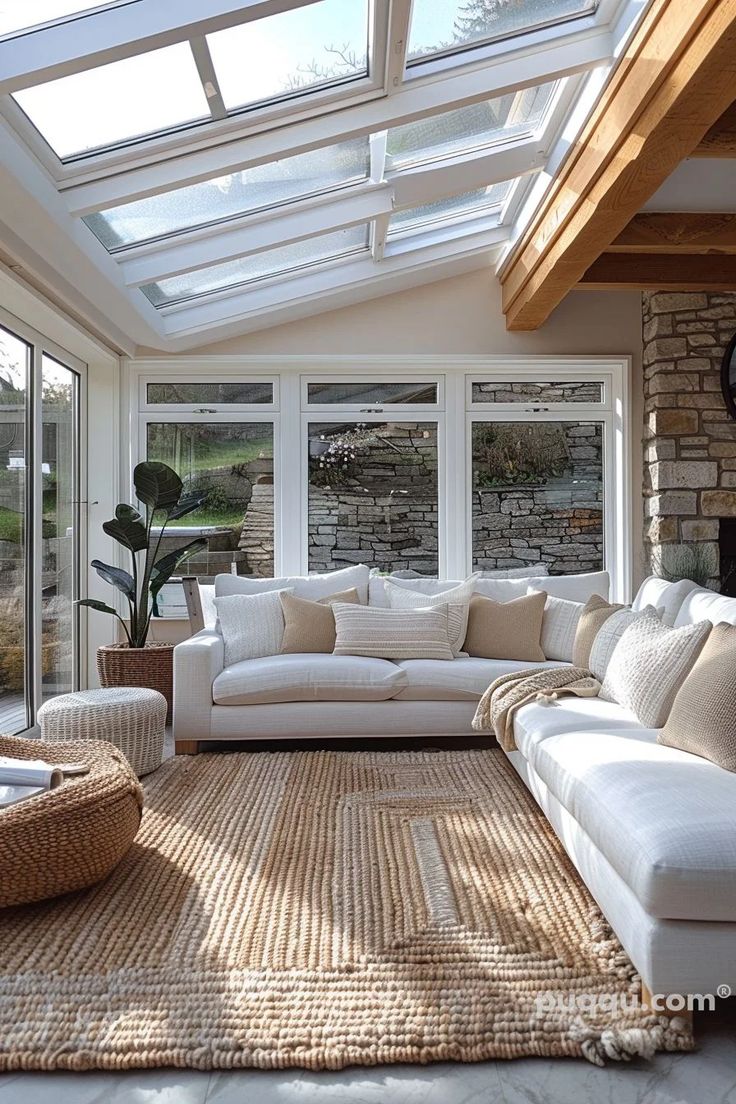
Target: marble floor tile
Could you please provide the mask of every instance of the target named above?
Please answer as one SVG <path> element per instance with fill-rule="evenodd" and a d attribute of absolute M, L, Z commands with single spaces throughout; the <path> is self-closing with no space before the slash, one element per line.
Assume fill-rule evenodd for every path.
<path fill-rule="evenodd" d="M 387 1066 L 371 1068 L 355 1068 L 334 1072 L 311 1073 L 307 1071 L 240 1071 L 213 1073 L 206 1104 L 280 1104 L 495 1104 L 502 1101 L 501 1089 L 496 1063 L 488 1062 L 475 1064 L 440 1063 L 427 1066 Z"/>
<path fill-rule="evenodd" d="M 121 1072 L 91 1071 L 82 1073 L 64 1072 L 42 1073 L 33 1072 L 10 1075 L 7 1082 L 0 1081 L 0 1104 L 204 1104 L 210 1079 L 209 1072 L 169 1069 Z"/>

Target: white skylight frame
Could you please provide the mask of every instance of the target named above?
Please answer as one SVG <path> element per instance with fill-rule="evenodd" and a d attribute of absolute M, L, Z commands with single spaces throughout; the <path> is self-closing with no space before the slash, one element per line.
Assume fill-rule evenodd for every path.
<path fill-rule="evenodd" d="M 82 55 L 107 61 L 263 15 L 305 6 L 316 0 L 209 0 L 205 18 L 199 0 L 123 0 L 114 7 L 63 22 L 94 20 L 94 35 L 80 35 L 62 59 L 57 52 L 64 44 L 56 24 L 0 43 L 0 131 L 12 126 L 24 146 L 47 170 L 32 194 L 47 194 L 43 216 L 73 243 L 72 252 L 45 248 L 51 269 L 72 275 L 73 284 L 91 303 L 120 300 L 120 322 L 132 310 L 139 315 L 135 341 L 173 350 L 205 340 L 210 333 L 232 333 L 236 309 L 245 329 L 258 328 L 256 316 L 295 317 L 346 300 L 363 285 L 365 297 L 490 262 L 503 251 L 539 171 L 547 168 L 586 74 L 600 64 L 610 65 L 618 42 L 647 0 L 600 0 L 595 16 L 578 16 L 563 23 L 480 46 L 469 46 L 453 56 L 420 63 L 407 72 L 404 65 L 411 0 L 374 0 L 372 75 L 324 91 L 330 97 L 322 102 L 313 90 L 268 108 L 249 108 L 201 127 L 144 141 L 134 147 L 66 164 L 59 162 L 4 92 L 13 84 L 3 67 L 8 43 L 43 35 L 46 46 L 57 44 L 37 65 L 79 66 Z M 370 136 L 371 168 L 369 179 L 349 184 L 119 250 L 112 257 L 79 218 L 84 214 L 360 136 Z M 385 173 L 385 131 L 391 127 L 552 81 L 559 84 L 536 128 L 471 148 Z M 331 261 L 257 280 L 257 284 L 208 293 L 156 309 L 144 298 L 140 285 L 362 222 L 370 224 L 369 255 Z M 392 210 L 419 205 L 509 179 L 516 181 L 503 204 L 463 214 L 385 241 Z M 31 156 L 0 155 L 0 187 L 6 170 L 19 182 L 30 174 Z M 114 15 L 118 43 L 103 49 L 100 27 Z M 102 281 L 81 276 L 86 266 L 102 274 Z M 72 264 L 75 251 L 87 255 L 81 268 Z M 146 16 L 133 27 L 129 17 L 133 9 Z M 366 78 L 372 87 L 356 89 Z"/>

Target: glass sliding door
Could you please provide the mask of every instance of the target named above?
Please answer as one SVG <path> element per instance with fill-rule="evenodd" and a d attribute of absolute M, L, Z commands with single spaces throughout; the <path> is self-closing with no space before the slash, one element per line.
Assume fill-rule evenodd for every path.
<path fill-rule="evenodd" d="M 79 373 L 64 362 L 39 335 L 18 323 L 18 328 L 0 323 L 0 731 L 18 733 L 34 725 L 39 706 L 49 697 L 78 688 L 79 643 L 77 598 L 79 594 Z"/>
<path fill-rule="evenodd" d="M 29 702 L 32 677 L 29 643 L 27 552 L 29 543 L 29 486 L 27 481 L 26 454 L 29 388 L 33 357 L 33 347 L 4 327 L 0 327 L 0 731 L 7 733 L 19 732 L 29 726 Z"/>
<path fill-rule="evenodd" d="M 76 607 L 78 570 L 77 542 L 78 538 L 78 481 L 77 444 L 78 374 L 43 352 L 41 403 L 42 427 L 41 465 L 42 505 L 41 555 L 42 559 L 41 608 L 42 630 L 42 699 L 70 691 L 76 686 L 78 648 Z"/>

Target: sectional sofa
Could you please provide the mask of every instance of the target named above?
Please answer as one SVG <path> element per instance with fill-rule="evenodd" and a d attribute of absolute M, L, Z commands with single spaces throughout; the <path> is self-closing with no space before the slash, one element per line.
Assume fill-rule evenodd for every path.
<path fill-rule="evenodd" d="M 515 750 L 507 753 L 511 764 L 541 807 L 651 993 L 713 993 L 726 984 L 736 992 L 736 775 L 703 758 L 658 744 L 656 730 L 644 728 L 627 708 L 598 698 L 568 698 L 551 705 L 527 704 L 515 715 Z M 337 736 L 475 735 L 470 725 L 480 696 L 497 675 L 534 664 L 480 659 L 386 661 L 324 655 L 273 656 L 223 668 L 223 642 L 209 614 L 210 625 L 175 649 L 174 726 L 177 751 L 196 751 L 201 741 Z M 705 620 L 736 624 L 736 602 L 685 581 L 671 584 L 652 577 L 643 583 L 632 606 L 657 606 L 665 623 L 677 626 Z M 520 595 L 530 586 L 584 603 L 593 593 L 608 597 L 608 579 L 604 572 L 586 576 L 478 580 L 476 590 L 503 601 Z M 365 580 L 366 596 L 373 605 L 386 603 L 382 579 Z M 411 587 L 431 593 L 451 587 L 451 581 L 411 580 Z"/>

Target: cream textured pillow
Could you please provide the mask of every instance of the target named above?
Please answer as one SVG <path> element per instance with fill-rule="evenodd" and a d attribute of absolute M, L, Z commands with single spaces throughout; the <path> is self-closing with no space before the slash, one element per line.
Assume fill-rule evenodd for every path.
<path fill-rule="evenodd" d="M 725 769 L 736 773 L 736 626 L 724 622 L 714 626 L 694 666 L 677 693 L 667 722 L 658 736 L 658 742 L 708 759 Z"/>
<path fill-rule="evenodd" d="M 434 608 L 438 605 L 447 604 L 450 640 L 454 655 L 457 656 L 461 654 L 467 628 L 469 604 L 478 576 L 477 572 L 460 584 L 444 591 L 431 595 L 397 586 L 387 579 L 385 583 L 385 591 L 390 608 L 401 609 Z"/>
<path fill-rule="evenodd" d="M 353 588 L 315 601 L 298 597 L 294 594 L 281 592 L 281 601 L 285 624 L 281 648 L 281 654 L 306 653 L 332 653 L 335 645 L 336 635 L 334 614 L 331 608 L 332 603 L 339 602 L 354 604 L 360 603 L 357 588 Z"/>
<path fill-rule="evenodd" d="M 470 656 L 492 659 L 504 659 L 537 662 L 542 662 L 546 659 L 540 643 L 545 603 L 547 596 L 544 592 L 539 591 L 507 602 L 497 602 L 492 599 L 477 595 L 471 598 L 467 632 L 464 648 Z"/>
<path fill-rule="evenodd" d="M 293 593 L 289 591 L 271 591 L 253 595 L 237 594 L 214 598 L 214 603 L 217 611 L 219 628 L 224 642 L 224 662 L 227 667 L 243 660 L 275 655 L 280 652 L 284 628 L 284 620 L 280 597 L 282 593 Z"/>
<path fill-rule="evenodd" d="M 668 719 L 676 694 L 692 668 L 712 628 L 710 621 L 675 628 L 665 627 L 655 615 L 637 618 L 626 630 L 619 641 L 611 658 L 600 695 L 605 700 L 617 702 L 634 713 L 643 725 L 650 728 L 661 728 Z"/>
<path fill-rule="evenodd" d="M 610 603 L 595 593 L 586 602 L 577 626 L 573 649 L 573 663 L 576 667 L 589 668 L 591 650 L 597 635 L 605 621 L 618 610 L 625 608 L 623 605 Z"/>
<path fill-rule="evenodd" d="M 572 662 L 573 648 L 578 624 L 584 608 L 582 603 L 547 595 L 543 618 L 540 645 L 547 659 Z M 541 593 L 536 588 L 528 587 L 528 594 Z"/>
<path fill-rule="evenodd" d="M 602 624 L 594 640 L 590 653 L 588 668 L 599 681 L 603 682 L 612 656 L 622 636 L 633 623 L 642 618 L 649 618 L 657 621 L 661 620 L 659 613 L 654 607 L 649 606 L 640 611 L 634 611 L 627 607 L 616 609 Z"/>
<path fill-rule="evenodd" d="M 450 660 L 454 658 L 449 636 L 448 606 L 444 604 L 431 609 L 399 610 L 336 603 L 333 607 L 336 631 L 335 655 L 356 655 L 397 660 L 410 659 L 427 659 Z"/>

